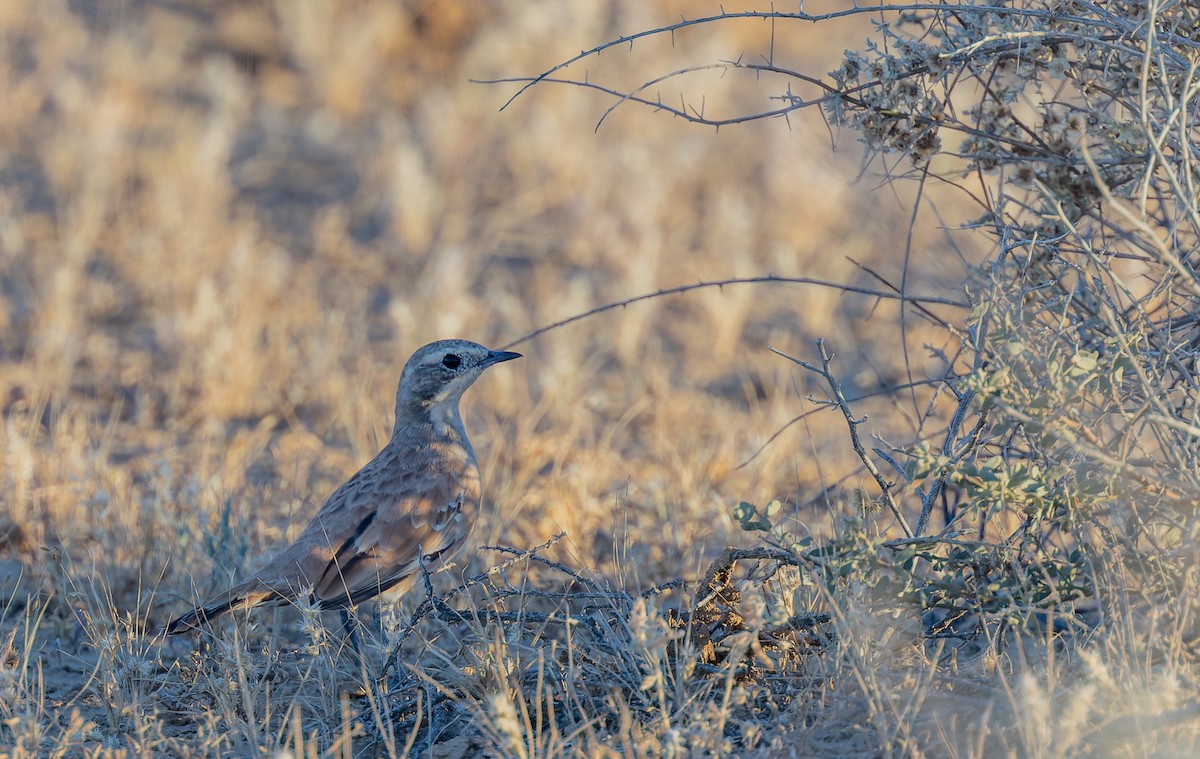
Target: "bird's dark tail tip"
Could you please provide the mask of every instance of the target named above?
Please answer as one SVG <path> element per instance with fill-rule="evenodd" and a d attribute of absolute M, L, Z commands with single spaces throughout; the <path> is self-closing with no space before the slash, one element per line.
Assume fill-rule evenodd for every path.
<path fill-rule="evenodd" d="M 169 636 L 176 635 L 201 629 L 222 614 L 228 611 L 235 605 L 236 601 L 228 601 L 206 607 L 197 607 L 173 620 L 163 628 L 163 633 Z"/>
<path fill-rule="evenodd" d="M 176 635 L 198 629 L 202 623 L 207 617 L 202 609 L 197 608 L 173 620 L 163 628 L 164 634 L 169 636 Z"/>

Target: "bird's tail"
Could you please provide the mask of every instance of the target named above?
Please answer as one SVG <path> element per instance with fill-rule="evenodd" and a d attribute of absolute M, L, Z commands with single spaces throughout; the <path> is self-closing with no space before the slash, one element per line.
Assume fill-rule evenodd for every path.
<path fill-rule="evenodd" d="M 167 635 L 174 635 L 199 629 L 208 625 L 223 614 L 232 610 L 252 607 L 268 602 L 279 594 L 264 588 L 255 586 L 249 583 L 243 583 L 201 606 L 196 607 L 168 623 L 163 631 Z"/>
<path fill-rule="evenodd" d="M 233 607 L 234 602 L 225 602 L 202 607 L 197 607 L 171 621 L 164 629 L 165 635 L 174 635 L 198 629 L 202 626 L 206 625 Z"/>

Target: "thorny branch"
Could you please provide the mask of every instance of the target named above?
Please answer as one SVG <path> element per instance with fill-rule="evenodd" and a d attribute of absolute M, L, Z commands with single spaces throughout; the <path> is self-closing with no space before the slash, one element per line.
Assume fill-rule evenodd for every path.
<path fill-rule="evenodd" d="M 969 310 L 969 304 L 953 299 L 934 296 L 917 296 L 844 284 L 831 281 L 804 277 L 765 276 L 734 278 L 715 281 L 703 281 L 659 290 L 606 304 L 541 327 L 502 346 L 503 351 L 531 340 L 545 333 L 611 310 L 622 308 L 644 301 L 666 296 L 680 294 L 696 290 L 746 284 L 778 283 L 785 284 L 809 284 L 889 300 L 906 300 L 917 303 L 941 305 Z"/>
<path fill-rule="evenodd" d="M 958 402 L 948 430 L 944 438 L 942 455 L 950 458 L 947 464 L 941 467 L 929 491 L 922 495 L 922 506 L 916 530 L 916 537 L 923 535 L 936 500 L 943 488 L 947 477 L 955 465 L 967 457 L 976 447 L 981 439 L 981 435 L 987 424 L 988 414 L 986 410 L 980 413 L 975 425 L 963 440 L 958 440 L 958 433 L 976 395 L 973 391 L 957 392 Z"/>
<path fill-rule="evenodd" d="M 863 14 L 930 12 L 945 13 L 949 8 L 943 3 L 912 3 L 897 5 L 856 5 L 850 8 L 823 14 L 810 14 L 802 12 L 757 11 L 727 12 L 691 19 L 683 18 L 678 22 L 618 37 L 581 52 L 526 80 L 524 85 L 500 108 L 504 110 L 529 89 L 578 62 L 620 45 L 631 45 L 638 40 L 665 35 L 673 36 L 677 31 L 691 26 L 745 19 L 800 21 L 814 23 Z M 972 13 L 1028 17 L 1063 24 L 1067 23 L 1102 30 L 1117 37 L 1132 34 L 1138 22 L 1107 13 L 1102 19 L 1095 16 L 1079 16 L 1030 8 L 997 6 L 989 4 L 979 6 L 953 5 L 954 12 L 962 14 Z M 1181 35 L 1163 31 L 1159 35 L 1174 44 L 1200 49 L 1200 42 Z"/>
<path fill-rule="evenodd" d="M 866 417 L 859 419 L 855 418 L 839 382 L 829 367 L 832 359 L 825 346 L 823 338 L 818 338 L 816 343 L 822 364 L 819 368 L 811 363 L 788 355 L 772 347 L 771 351 L 822 377 L 830 388 L 834 399 L 823 403 L 838 407 L 846 419 L 853 448 L 867 470 L 871 474 L 880 490 L 882 500 L 897 519 L 906 537 L 910 538 L 914 537 L 914 533 L 898 506 L 892 493 L 893 486 L 882 474 L 867 454 L 858 434 L 858 426 L 866 421 Z M 809 398 L 816 403 L 822 402 Z"/>
<path fill-rule="evenodd" d="M 414 612 L 408 624 L 389 653 L 381 670 L 380 678 L 385 677 L 396 662 L 403 644 L 411 635 L 422 620 L 435 610 L 442 612 L 448 610 L 452 616 L 462 616 L 445 604 L 445 600 L 464 592 L 521 562 L 533 558 L 538 552 L 546 549 L 560 541 L 567 534 L 561 531 L 542 544 L 526 550 L 511 549 L 494 546 L 485 546 L 484 548 L 512 554 L 510 558 L 486 571 L 473 576 L 440 598 L 434 593 L 428 572 L 423 570 L 423 580 L 426 591 L 426 598 Z M 558 565 L 550 563 L 576 577 L 578 573 L 573 573 Z"/>

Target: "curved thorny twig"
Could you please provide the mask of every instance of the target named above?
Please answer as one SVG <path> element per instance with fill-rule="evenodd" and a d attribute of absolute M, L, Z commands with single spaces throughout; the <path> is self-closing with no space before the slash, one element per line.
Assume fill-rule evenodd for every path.
<path fill-rule="evenodd" d="M 541 327 L 521 337 L 500 346 L 500 350 L 508 350 L 548 332 L 606 312 L 657 298 L 705 289 L 747 284 L 805 284 L 836 289 L 844 292 L 861 294 L 884 300 L 897 300 L 967 309 L 971 306 L 966 302 L 944 297 L 905 294 L 892 290 L 882 290 L 844 284 L 816 278 L 764 275 L 755 277 L 732 278 L 710 281 L 704 281 L 657 290 L 603 305 Z"/>
<path fill-rule="evenodd" d="M 667 35 L 673 38 L 676 32 L 692 26 L 739 20 L 792 21 L 816 23 L 860 15 L 901 14 L 920 12 L 944 13 L 950 10 L 962 14 L 990 14 L 1001 16 L 1023 17 L 1061 24 L 1070 24 L 1101 29 L 1118 38 L 1134 35 L 1140 23 L 1133 19 L 1123 19 L 1113 13 L 1101 18 L 1029 8 L 988 5 L 975 6 L 963 5 L 948 6 L 942 3 L 880 4 L 876 5 L 860 5 L 823 14 L 811 14 L 803 12 L 759 11 L 722 12 L 717 14 L 688 19 L 612 39 L 580 52 L 533 77 L 501 80 L 485 80 L 481 83 L 489 83 L 523 81 L 523 86 L 504 103 L 500 110 L 504 110 L 529 89 L 540 83 L 548 81 L 554 74 L 588 58 L 620 45 L 631 45 L 640 40 Z M 1164 32 L 1160 35 L 1172 43 L 1200 50 L 1200 41 L 1170 32 Z M 963 50 L 964 55 L 978 51 Z"/>

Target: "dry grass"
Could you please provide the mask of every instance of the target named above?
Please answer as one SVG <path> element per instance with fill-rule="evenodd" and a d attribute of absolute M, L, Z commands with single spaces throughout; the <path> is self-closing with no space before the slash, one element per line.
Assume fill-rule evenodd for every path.
<path fill-rule="evenodd" d="M 540 72 L 586 46 L 704 10 L 693 3 L 422 2 L 185 3 L 8 3 L 0 12 L 0 332 L 4 512 L 0 542 L 0 741 L 19 755 L 374 755 L 629 756 L 913 754 L 957 756 L 1179 753 L 1195 749 L 1194 593 L 1168 612 L 1135 593 L 1106 601 L 1111 624 L 1066 648 L 1046 631 L 951 656 L 918 609 L 868 582 L 822 583 L 789 552 L 728 561 L 727 544 L 763 550 L 732 513 L 738 502 L 785 502 L 773 535 L 841 542 L 847 566 L 871 578 L 880 541 L 900 534 L 889 518 L 864 512 L 873 483 L 848 443 L 842 415 L 818 411 L 772 436 L 829 391 L 821 379 L 765 349 L 814 359 L 816 336 L 838 353 L 833 366 L 868 434 L 905 447 L 951 418 L 925 415 L 932 390 L 855 398 L 942 372 L 961 337 L 885 302 L 821 287 L 746 285 L 649 301 L 552 331 L 521 347 L 525 365 L 482 380 L 465 408 L 490 503 L 476 542 L 526 548 L 566 535 L 453 597 L 450 588 L 513 555 L 480 549 L 430 584 L 449 604 L 427 610 L 415 592 L 359 667 L 331 621 L 302 608 L 242 617 L 205 640 L 155 637 L 167 617 L 245 572 L 298 532 L 330 491 L 383 444 L 399 367 L 419 344 L 452 335 L 499 346 L 549 322 L 639 293 L 691 282 L 771 273 L 881 286 L 861 265 L 914 291 L 956 296 L 991 243 L 982 235 L 941 229 L 979 211 L 953 186 L 929 186 L 910 230 L 914 188 L 865 174 L 855 133 L 830 128 L 816 111 L 714 131 L 627 106 L 593 130 L 608 104 L 582 89 L 537 87 L 500 113 L 512 89 L 468 81 Z M 759 53 L 771 45 L 772 25 L 750 19 L 648 40 L 586 61 L 589 76 L 634 87 L 653 72 Z M 829 72 L 871 29 L 861 16 L 775 36 L 776 62 L 797 70 Z M 744 71 L 665 83 L 663 101 L 706 102 L 706 113 L 743 113 L 779 90 Z M 940 307 L 941 317 L 960 326 L 967 312 Z M 376 678 L 397 644 L 396 670 Z"/>

